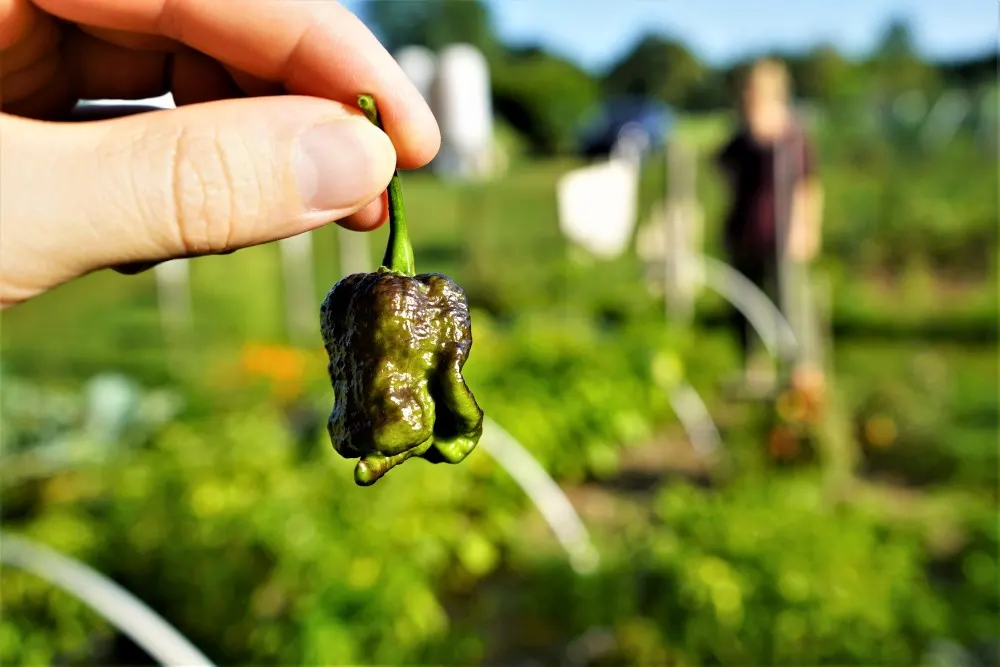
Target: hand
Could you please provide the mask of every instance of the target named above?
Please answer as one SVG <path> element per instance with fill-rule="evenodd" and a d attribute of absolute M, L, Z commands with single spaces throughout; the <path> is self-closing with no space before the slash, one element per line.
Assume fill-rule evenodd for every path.
<path fill-rule="evenodd" d="M 819 246 L 818 238 L 816 234 L 807 234 L 805 230 L 801 227 L 794 227 L 788 243 L 787 254 L 790 260 L 802 263 L 807 263 L 813 261 L 818 254 Z"/>
<path fill-rule="evenodd" d="M 370 230 L 387 219 L 384 191 L 395 167 L 416 168 L 430 161 L 439 149 L 440 135 L 431 111 L 397 64 L 356 17 L 335 2 L 319 0 L 0 0 L 0 309 L 20 302 L 89 272 L 108 266 L 222 252 L 292 236 L 336 220 L 349 229 Z M 179 108 L 102 121 L 61 124 L 78 99 L 141 99 L 160 96 L 170 90 Z M 359 93 L 372 93 L 378 102 L 387 133 L 374 128 L 354 107 Z"/>
<path fill-rule="evenodd" d="M 805 263 L 815 260 L 820 251 L 821 241 L 821 219 L 823 192 L 819 182 L 814 179 L 807 179 L 796 187 L 793 197 L 790 230 L 787 248 L 788 257 L 794 261 Z"/>

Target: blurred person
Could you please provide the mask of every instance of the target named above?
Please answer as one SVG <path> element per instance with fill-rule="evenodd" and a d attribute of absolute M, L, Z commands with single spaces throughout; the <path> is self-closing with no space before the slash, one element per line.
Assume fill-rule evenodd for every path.
<path fill-rule="evenodd" d="M 385 191 L 395 168 L 416 168 L 428 163 L 440 148 L 437 122 L 418 91 L 363 23 L 337 2 L 287 2 L 120 0 L 1 0 L 0 5 L 0 263 L 0 308 L 9 307 L 97 269 L 126 265 L 147 267 L 168 259 L 224 252 L 290 237 L 333 221 L 353 230 L 370 230 L 387 220 Z M 80 99 L 148 99 L 172 92 L 178 108 L 91 122 L 66 122 Z M 374 126 L 355 108 L 358 93 L 374 94 L 384 121 L 385 133 Z"/>
<path fill-rule="evenodd" d="M 783 63 L 763 58 L 752 65 L 742 85 L 739 127 L 715 158 L 730 188 L 731 201 L 724 227 L 724 248 L 730 264 L 758 287 L 780 308 L 784 307 L 780 286 L 782 263 L 807 263 L 815 257 L 819 249 L 821 231 L 822 197 L 813 145 L 794 113 L 790 101 L 789 75 Z M 733 320 L 741 349 L 744 380 L 751 389 L 765 391 L 774 386 L 774 366 L 754 364 L 752 326 L 742 313 L 734 309 Z M 796 365 L 793 381 L 800 379 L 810 385 L 818 382 L 818 371 L 796 360 L 784 360 Z"/>

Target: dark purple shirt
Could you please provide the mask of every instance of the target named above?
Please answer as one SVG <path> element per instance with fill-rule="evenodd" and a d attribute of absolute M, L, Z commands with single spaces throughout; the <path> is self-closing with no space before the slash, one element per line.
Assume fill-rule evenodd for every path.
<path fill-rule="evenodd" d="M 815 174 L 815 162 L 811 142 L 798 125 L 793 125 L 783 137 L 775 142 L 761 143 L 754 139 L 746 129 L 739 131 L 716 156 L 717 163 L 730 182 L 732 198 L 724 229 L 726 249 L 732 257 L 747 260 L 765 261 L 775 256 L 778 240 L 777 233 L 779 208 L 786 220 L 789 213 L 795 186 L 803 179 Z M 779 151 L 782 151 L 782 178 L 777 175 Z"/>

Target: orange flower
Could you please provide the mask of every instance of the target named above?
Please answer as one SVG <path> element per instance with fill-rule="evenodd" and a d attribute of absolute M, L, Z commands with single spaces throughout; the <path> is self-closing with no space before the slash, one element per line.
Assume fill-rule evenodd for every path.
<path fill-rule="evenodd" d="M 242 349 L 241 364 L 243 371 L 252 377 L 259 377 L 270 381 L 272 390 L 277 395 L 283 398 L 293 398 L 301 393 L 309 360 L 307 353 L 297 349 L 278 345 L 248 344 Z"/>

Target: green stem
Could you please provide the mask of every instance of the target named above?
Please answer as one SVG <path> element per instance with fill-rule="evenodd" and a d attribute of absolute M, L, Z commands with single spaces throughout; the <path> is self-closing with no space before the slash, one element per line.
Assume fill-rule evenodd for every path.
<path fill-rule="evenodd" d="M 396 169 L 388 186 L 389 234 L 386 251 L 382 261 L 382 265 L 395 272 L 410 276 L 415 275 L 415 267 L 414 256 L 408 234 L 399 176 Z M 375 101 L 371 95 L 364 94 L 358 96 L 358 105 L 363 111 L 368 119 L 379 128 L 383 129 Z"/>

